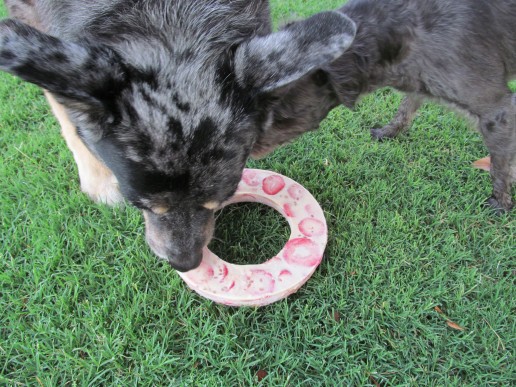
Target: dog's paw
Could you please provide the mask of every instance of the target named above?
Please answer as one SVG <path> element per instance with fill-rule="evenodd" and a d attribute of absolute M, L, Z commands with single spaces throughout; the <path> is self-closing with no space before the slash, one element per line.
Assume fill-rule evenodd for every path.
<path fill-rule="evenodd" d="M 513 204 L 510 200 L 503 203 L 493 196 L 490 197 L 490 198 L 486 200 L 486 206 L 490 207 L 495 213 L 495 214 L 499 216 L 503 215 L 507 213 L 513 208 Z"/>
<path fill-rule="evenodd" d="M 381 141 L 384 139 L 384 135 L 382 129 L 384 128 L 372 128 L 370 131 L 371 136 L 373 140 Z"/>
<path fill-rule="evenodd" d="M 390 126 L 384 126 L 386 127 L 378 128 L 372 128 L 370 131 L 371 136 L 374 140 L 381 141 L 388 139 L 391 139 L 396 137 L 399 132 L 395 129 L 394 129 Z"/>

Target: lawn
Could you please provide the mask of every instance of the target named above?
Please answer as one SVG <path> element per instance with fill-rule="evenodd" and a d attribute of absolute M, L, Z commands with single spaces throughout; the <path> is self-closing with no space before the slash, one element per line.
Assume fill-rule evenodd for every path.
<path fill-rule="evenodd" d="M 387 123 L 400 102 L 400 95 L 388 88 L 363 99 L 354 111 L 336 108 L 316 132 L 310 133 L 259 162 L 248 162 L 250 167 L 275 170 L 308 187 L 324 209 L 329 229 L 329 240 L 324 261 L 307 284 L 295 295 L 264 308 L 229 308 L 215 304 L 192 293 L 170 267 L 153 256 L 145 244 L 143 218 L 134 208 L 110 208 L 92 203 L 80 190 L 75 166 L 40 90 L 6 74 L 0 74 L 0 310 L 0 385 L 105 385 L 294 386 L 337 385 L 376 386 L 512 385 L 516 384 L 515 332 L 516 214 L 497 217 L 482 205 L 492 190 L 487 173 L 471 168 L 471 162 L 488 154 L 478 134 L 469 129 L 466 121 L 438 105 L 425 104 L 409 133 L 383 144 L 371 141 L 368 128 Z M 281 248 L 288 235 L 287 223 L 270 208 L 254 204 L 227 207 L 219 214 L 214 251 L 239 263 L 264 261 Z M 275 21 L 304 16 L 340 5 L 341 1 L 276 0 L 272 2 Z"/>

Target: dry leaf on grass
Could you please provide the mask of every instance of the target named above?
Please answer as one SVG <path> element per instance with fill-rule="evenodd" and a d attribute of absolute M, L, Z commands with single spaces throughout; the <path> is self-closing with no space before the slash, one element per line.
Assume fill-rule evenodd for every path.
<path fill-rule="evenodd" d="M 369 378 L 371 382 L 376 386 L 374 387 L 381 387 L 381 384 L 371 375 L 370 374 Z"/>
<path fill-rule="evenodd" d="M 446 319 L 446 322 L 449 327 L 456 330 L 464 331 L 465 329 L 465 328 L 452 321 L 447 318 L 445 314 L 441 309 L 440 307 L 436 306 L 434 308 L 435 311 Z"/>
<path fill-rule="evenodd" d="M 491 163 L 490 157 L 488 156 L 484 158 L 478 160 L 473 163 L 473 167 L 487 171 L 490 171 Z"/>
<path fill-rule="evenodd" d="M 267 375 L 267 371 L 266 371 L 262 369 L 260 370 L 258 370 L 257 375 L 258 381 L 262 381 Z"/>
<path fill-rule="evenodd" d="M 448 326 L 456 330 L 464 331 L 465 329 L 465 328 L 459 325 L 452 321 L 448 320 L 446 322 Z"/>

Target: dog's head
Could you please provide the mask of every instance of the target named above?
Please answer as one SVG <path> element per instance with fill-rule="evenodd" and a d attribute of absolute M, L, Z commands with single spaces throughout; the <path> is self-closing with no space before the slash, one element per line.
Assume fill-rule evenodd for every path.
<path fill-rule="evenodd" d="M 351 43 L 355 33 L 355 26 L 347 17 L 335 12 L 321 13 L 274 33 L 260 31 L 255 14 L 260 7 L 241 6 L 250 2 L 227 2 L 241 5 L 239 11 L 224 16 L 213 12 L 200 18 L 198 14 L 203 2 L 194 2 L 181 13 L 175 12 L 175 25 L 136 29 L 133 36 L 130 28 L 119 28 L 120 35 L 106 33 L 100 25 L 97 40 L 92 33 L 80 41 L 64 40 L 41 32 L 17 21 L 8 19 L 0 22 L 0 68 L 48 90 L 65 106 L 83 141 L 114 173 L 125 198 L 143 211 L 146 223 L 147 242 L 157 255 L 168 260 L 174 268 L 184 271 L 198 267 L 202 257 L 202 250 L 212 237 L 214 210 L 233 195 L 240 180 L 243 169 L 257 136 L 270 125 L 269 98 L 275 91 L 293 82 L 341 55 Z"/>

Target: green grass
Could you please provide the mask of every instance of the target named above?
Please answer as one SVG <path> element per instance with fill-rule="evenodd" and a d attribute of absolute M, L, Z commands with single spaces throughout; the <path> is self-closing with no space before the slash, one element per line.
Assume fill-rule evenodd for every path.
<path fill-rule="evenodd" d="M 107 385 L 292 386 L 305 385 L 459 386 L 515 385 L 515 325 L 516 223 L 514 214 L 498 218 L 482 206 L 491 189 L 488 175 L 470 167 L 471 162 L 487 154 L 478 134 L 468 129 L 465 120 L 435 105 L 425 105 L 408 134 L 381 144 L 370 140 L 367 128 L 387 123 L 397 109 L 401 95 L 386 89 L 365 98 L 353 112 L 340 107 L 332 112 L 317 132 L 310 133 L 261 162 L 249 162 L 250 167 L 274 170 L 297 180 L 312 192 L 326 212 L 330 235 L 324 261 L 308 283 L 297 294 L 268 307 L 232 309 L 214 304 L 189 291 L 176 273 L 152 255 L 144 243 L 143 219 L 133 208 L 112 209 L 91 203 L 80 191 L 75 166 L 40 90 L 7 75 L 0 76 L 0 385 Z M 234 256 L 237 263 L 264 259 L 280 248 L 288 234 L 286 224 L 274 211 L 257 205 L 230 206 L 219 215 L 215 248 L 222 256 Z M 273 6 L 275 20 L 305 16 L 316 11 L 337 6 L 340 1 L 275 0 Z M 465 331 L 453 330 L 435 309 L 436 305 Z M 266 370 L 267 376 L 259 383 L 257 371 Z"/>

